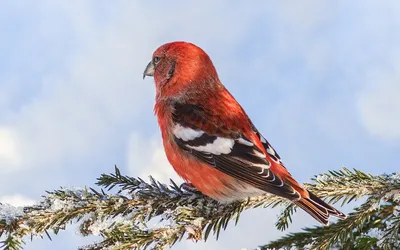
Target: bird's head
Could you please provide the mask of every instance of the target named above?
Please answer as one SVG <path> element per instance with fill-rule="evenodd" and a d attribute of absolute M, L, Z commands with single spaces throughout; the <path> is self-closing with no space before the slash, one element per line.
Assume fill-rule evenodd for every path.
<path fill-rule="evenodd" d="M 157 94 L 156 100 L 167 99 L 179 99 L 198 94 L 202 91 L 212 91 L 219 83 L 218 76 L 212 62 L 207 54 L 200 48 L 193 44 L 185 42 L 172 42 L 160 46 L 153 54 L 152 60 L 148 64 L 143 74 L 143 79 L 147 76 L 154 76 Z"/>

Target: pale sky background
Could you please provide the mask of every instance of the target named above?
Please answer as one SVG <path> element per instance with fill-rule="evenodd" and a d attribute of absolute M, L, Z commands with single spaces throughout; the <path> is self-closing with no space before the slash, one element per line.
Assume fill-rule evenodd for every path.
<path fill-rule="evenodd" d="M 19 205 L 28 204 L 40 199 L 46 190 L 54 190 L 61 186 L 92 186 L 99 174 L 112 172 L 115 163 L 125 175 L 142 176 L 152 175 L 165 182 L 170 176 L 180 181 L 167 162 L 162 149 L 159 130 L 153 113 L 154 89 L 153 79 L 142 80 L 142 73 L 155 49 L 166 42 L 181 40 L 193 42 L 201 47 L 210 55 L 224 84 L 243 106 L 257 127 L 278 151 L 289 170 L 301 182 L 309 180 L 313 175 L 342 167 L 355 168 L 375 174 L 390 173 L 399 170 L 400 156 L 400 1 L 227 1 L 141 1 L 15 1 L 0 2 L 0 189 L 0 201 Z M 280 209 L 257 209 L 244 212 L 238 226 L 230 226 L 217 241 L 211 239 L 206 243 L 193 243 L 184 240 L 172 249 L 250 249 L 283 235 L 273 227 Z M 53 241 L 36 239 L 31 243 L 28 238 L 25 249 L 73 249 L 97 239 L 85 239 L 75 233 L 73 224 L 69 230 L 53 237 Z M 295 224 L 289 228 L 293 231 L 316 223 L 310 216 L 300 211 L 295 217 Z"/>

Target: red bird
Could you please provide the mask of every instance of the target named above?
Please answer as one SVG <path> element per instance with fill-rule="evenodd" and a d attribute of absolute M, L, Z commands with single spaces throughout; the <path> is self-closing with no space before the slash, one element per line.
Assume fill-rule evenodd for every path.
<path fill-rule="evenodd" d="M 291 175 L 284 166 L 278 154 L 274 149 L 255 127 L 243 109 L 220 81 L 214 65 L 208 55 L 200 48 L 193 44 L 185 42 L 172 42 L 161 46 L 154 53 L 151 61 L 145 69 L 143 76 L 154 76 L 156 88 L 156 102 L 154 110 L 161 130 L 166 156 L 177 173 L 187 182 L 191 183 L 202 193 L 216 200 L 223 202 L 229 202 L 266 193 L 271 193 L 291 200 L 321 223 L 327 225 L 330 215 L 345 219 L 345 215 L 302 187 Z"/>

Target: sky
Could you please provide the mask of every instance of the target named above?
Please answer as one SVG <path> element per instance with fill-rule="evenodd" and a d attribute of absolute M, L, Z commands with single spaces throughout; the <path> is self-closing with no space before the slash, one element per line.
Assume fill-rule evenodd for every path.
<path fill-rule="evenodd" d="M 400 131 L 400 5 L 398 1 L 254 1 L 168 1 L 94 1 L 16 1 L 0 1 L 0 162 L 0 201 L 18 205 L 33 204 L 48 190 L 73 186 L 93 186 L 99 174 L 112 172 L 116 164 L 124 174 L 145 177 L 151 175 L 164 182 L 171 178 L 181 182 L 166 159 L 162 147 L 159 130 L 153 112 L 155 90 L 152 78 L 142 80 L 142 74 L 155 49 L 165 43 L 173 41 L 187 41 L 197 44 L 210 55 L 223 83 L 241 104 L 259 130 L 273 145 L 292 174 L 301 182 L 309 181 L 313 175 L 344 167 L 354 168 L 374 174 L 391 173 L 399 170 Z M 217 241 L 211 238 L 205 243 L 180 242 L 172 249 L 252 249 L 283 234 L 273 227 L 280 209 L 255 209 L 243 213 L 237 227 L 230 226 Z M 72 249 L 99 239 L 79 237 L 73 224 L 68 231 L 62 232 L 51 241 L 44 239 L 27 240 L 26 249 Z M 295 231 L 316 224 L 306 213 L 298 212 L 289 231 Z"/>

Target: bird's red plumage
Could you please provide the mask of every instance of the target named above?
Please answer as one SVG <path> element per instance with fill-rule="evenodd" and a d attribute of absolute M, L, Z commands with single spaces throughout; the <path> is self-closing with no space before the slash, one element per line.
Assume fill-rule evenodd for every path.
<path fill-rule="evenodd" d="M 173 110 L 164 102 L 158 102 L 155 106 L 155 111 L 162 134 L 164 148 L 168 159 L 176 172 L 186 181 L 193 184 L 199 191 L 206 195 L 217 199 L 224 194 L 228 194 L 232 191 L 229 184 L 235 185 L 239 181 L 234 178 L 217 170 L 209 165 L 202 162 L 189 155 L 178 147 L 174 141 L 171 129 L 173 126 L 171 117 Z M 226 110 L 230 110 L 230 117 L 225 120 L 225 124 L 221 129 L 219 126 L 220 132 L 228 134 L 236 130 L 243 131 L 250 136 L 255 137 L 254 133 L 250 132 L 251 130 L 250 124 L 244 124 L 240 122 L 243 119 L 248 119 L 246 114 L 229 93 L 225 91 L 221 91 L 220 101 L 213 112 L 223 114 Z M 221 119 L 217 116 L 213 116 L 214 120 L 210 120 L 206 130 L 216 132 L 217 128 L 215 125 L 219 123 Z M 205 104 L 213 106 L 217 104 L 215 99 L 208 99 Z"/>
<path fill-rule="evenodd" d="M 191 183 L 200 191 L 206 195 L 219 200 L 245 196 L 264 190 L 289 198 L 319 221 L 326 224 L 330 215 L 345 217 L 342 213 L 330 206 L 307 191 L 293 178 L 280 161 L 274 160 L 271 155 L 265 147 L 267 142 L 262 142 L 259 134 L 245 112 L 235 99 L 220 82 L 216 71 L 208 55 L 201 49 L 193 44 L 182 42 L 174 42 L 162 46 L 155 51 L 152 57 L 158 60 L 153 62 L 155 83 L 157 92 L 156 97 L 155 111 L 162 134 L 163 142 L 167 158 L 175 170 L 182 178 Z M 260 185 L 255 179 L 247 181 L 239 170 L 221 171 L 214 165 L 206 161 L 214 153 L 217 158 L 227 162 L 225 158 L 218 158 L 222 151 L 213 144 L 217 139 L 230 143 L 238 143 L 252 148 L 251 154 L 257 154 L 257 151 L 265 157 L 262 161 L 270 165 L 262 165 L 274 176 L 283 182 L 281 186 L 286 193 L 281 193 L 277 191 L 278 186 L 271 186 L 272 189 L 256 188 L 253 183 Z M 188 144 L 186 151 L 176 143 L 187 143 L 191 139 L 200 139 L 200 135 L 205 135 L 210 140 L 209 144 L 204 144 L 202 150 L 208 149 L 204 152 L 191 153 L 196 147 Z M 191 105 L 195 108 L 177 118 L 174 109 L 176 104 L 183 105 Z M 188 135 L 182 136 L 174 134 L 174 127 L 179 120 L 179 126 L 186 128 Z M 241 162 L 254 158 L 254 155 L 245 155 Z M 235 160 L 241 152 L 237 152 L 231 160 Z M 232 146 L 223 150 L 233 150 Z M 299 198 L 293 198 L 296 192 Z M 255 176 L 256 172 L 248 176 Z M 294 193 L 287 193 L 290 189 Z"/>

